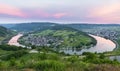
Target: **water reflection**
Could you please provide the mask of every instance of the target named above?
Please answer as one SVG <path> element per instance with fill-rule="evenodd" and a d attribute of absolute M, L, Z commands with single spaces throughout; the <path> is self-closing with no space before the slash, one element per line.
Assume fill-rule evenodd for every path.
<path fill-rule="evenodd" d="M 120 56 L 110 56 L 109 58 L 112 60 L 118 60 L 120 63 Z"/>
<path fill-rule="evenodd" d="M 102 53 L 108 51 L 113 51 L 115 49 L 116 45 L 116 44 L 111 41 L 111 40 L 103 38 L 98 36 L 90 35 L 91 36 L 97 40 L 97 42 L 96 46 L 92 47 L 88 49 L 83 49 L 79 51 L 74 51 L 76 50 L 72 51 L 74 50 L 61 50 L 61 52 L 63 52 L 67 54 L 82 54 L 84 52 L 93 52 Z"/>

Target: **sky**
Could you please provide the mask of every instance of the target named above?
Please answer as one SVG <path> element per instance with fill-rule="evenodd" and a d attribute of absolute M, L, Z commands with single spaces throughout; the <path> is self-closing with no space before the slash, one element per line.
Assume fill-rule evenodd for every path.
<path fill-rule="evenodd" d="M 5 23 L 10 23 L 27 22 L 52 22 L 69 23 L 89 23 L 110 24 L 120 24 L 120 0 L 0 0 L 0 23 L 4 24 Z"/>

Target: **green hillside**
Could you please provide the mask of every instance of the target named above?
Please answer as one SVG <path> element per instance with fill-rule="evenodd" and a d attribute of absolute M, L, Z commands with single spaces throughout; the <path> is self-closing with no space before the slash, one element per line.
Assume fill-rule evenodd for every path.
<path fill-rule="evenodd" d="M 0 36 L 2 37 L 6 36 L 9 32 L 9 30 L 1 26 L 0 27 Z"/>
<path fill-rule="evenodd" d="M 68 27 L 60 26 L 60 25 L 58 26 L 54 26 L 45 30 L 41 31 L 37 31 L 33 33 L 29 34 L 26 36 L 21 38 L 20 41 L 22 43 L 26 45 L 30 45 L 43 46 L 47 46 L 61 48 L 63 47 L 68 48 L 79 48 L 81 49 L 85 46 L 95 45 L 96 44 L 96 40 L 91 37 L 88 35 L 80 31 L 78 31 L 72 28 Z"/>
<path fill-rule="evenodd" d="M 0 26 L 0 44 L 1 42 L 2 41 L 7 38 L 11 36 L 12 35 L 12 31 L 11 31 L 4 27 Z"/>

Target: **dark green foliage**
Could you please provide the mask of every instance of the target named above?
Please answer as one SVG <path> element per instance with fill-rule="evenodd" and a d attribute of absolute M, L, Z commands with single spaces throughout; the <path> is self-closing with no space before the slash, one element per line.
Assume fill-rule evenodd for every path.
<path fill-rule="evenodd" d="M 32 49 L 36 49 L 35 45 L 32 45 L 31 47 Z"/>
<path fill-rule="evenodd" d="M 104 59 L 105 57 L 105 56 L 102 52 L 99 57 L 100 59 Z"/>
<path fill-rule="evenodd" d="M 5 45 L 0 45 L 0 49 L 8 51 L 15 51 L 24 49 L 25 48 L 15 46 Z"/>
<path fill-rule="evenodd" d="M 21 51 L 16 51 L 12 53 L 4 55 L 5 56 L 0 57 L 0 59 L 5 60 L 10 60 L 12 58 L 19 58 L 28 53 L 28 52 L 24 50 L 19 50 Z"/>
<path fill-rule="evenodd" d="M 13 56 L 9 61 L 9 65 L 11 66 L 15 66 L 16 64 L 15 58 Z"/>
<path fill-rule="evenodd" d="M 87 55 L 91 54 L 91 52 L 83 52 L 82 55 Z"/>
<path fill-rule="evenodd" d="M 93 59 L 97 58 L 97 55 L 93 53 L 87 53 L 86 58 L 87 59 L 93 60 Z"/>

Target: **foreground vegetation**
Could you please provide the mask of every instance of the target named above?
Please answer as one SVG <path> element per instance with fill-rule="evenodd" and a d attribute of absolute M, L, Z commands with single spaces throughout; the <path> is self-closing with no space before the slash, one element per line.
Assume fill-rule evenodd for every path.
<path fill-rule="evenodd" d="M 32 51 L 27 49 L 14 46 L 5 45 L 1 45 L 0 47 L 0 51 L 3 51 L 1 52 L 0 53 L 0 71 L 109 71 L 111 69 L 113 71 L 119 71 L 120 69 L 120 63 L 116 60 L 112 61 L 103 54 L 98 54 L 86 52 L 79 56 L 77 55 L 72 55 L 72 56 L 64 54 L 65 53 L 59 53 L 50 49 L 51 48 L 43 47 L 39 47 L 39 50 L 38 48 L 36 49 L 40 51 L 37 53 L 30 53 L 30 51 Z M 9 46 L 10 48 L 10 49 L 8 48 Z M 4 50 L 3 48 L 4 46 Z"/>

